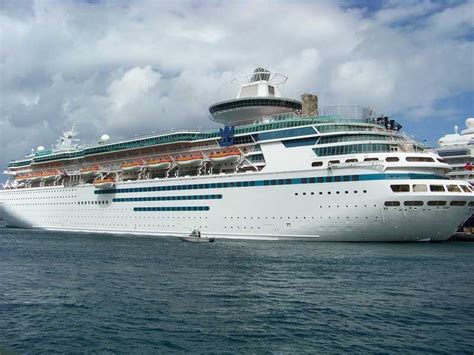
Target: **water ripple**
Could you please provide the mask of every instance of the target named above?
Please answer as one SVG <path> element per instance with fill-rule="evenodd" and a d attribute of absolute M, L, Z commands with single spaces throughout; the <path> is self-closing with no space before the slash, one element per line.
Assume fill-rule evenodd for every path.
<path fill-rule="evenodd" d="M 20 353 L 153 353 L 231 353 L 240 352 L 263 353 L 334 353 L 338 352 L 375 353 L 472 353 L 474 328 L 474 280 L 472 276 L 474 243 L 406 244 L 354 244 L 221 241 L 209 246 L 188 244 L 172 238 L 142 238 L 123 236 L 79 235 L 0 229 L 0 353 L 5 349 Z"/>

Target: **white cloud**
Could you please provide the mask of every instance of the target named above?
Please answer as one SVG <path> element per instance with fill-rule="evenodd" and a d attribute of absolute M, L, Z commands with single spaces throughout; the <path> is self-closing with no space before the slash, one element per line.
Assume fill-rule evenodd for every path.
<path fill-rule="evenodd" d="M 163 129 L 204 126 L 209 127 L 207 107 L 214 102 L 234 97 L 237 89 L 229 83 L 232 77 L 246 74 L 260 65 L 289 76 L 289 80 L 281 92 L 294 98 L 306 91 L 319 93 L 322 103 L 359 103 L 373 105 L 379 112 L 409 115 L 421 120 L 433 117 L 436 102 L 474 89 L 473 59 L 474 45 L 469 36 L 473 29 L 473 2 L 455 3 L 444 8 L 437 2 L 426 1 L 420 2 L 392 1 L 374 14 L 362 9 L 344 7 L 337 2 L 253 1 L 234 2 L 226 1 L 105 1 L 92 4 L 86 2 L 37 0 L 32 2 L 0 1 L 0 112 L 2 132 L 0 136 L 1 164 L 28 152 L 30 145 L 51 145 L 61 130 L 76 121 L 85 141 L 95 140 L 101 133 L 108 132 L 112 137 Z M 22 135 L 21 142 L 11 138 Z"/>

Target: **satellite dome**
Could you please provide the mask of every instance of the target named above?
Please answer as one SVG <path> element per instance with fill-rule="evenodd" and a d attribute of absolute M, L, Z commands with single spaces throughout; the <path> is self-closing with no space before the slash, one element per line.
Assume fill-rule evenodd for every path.
<path fill-rule="evenodd" d="M 100 139 L 101 142 L 107 142 L 110 138 L 110 136 L 106 134 L 103 134 Z"/>
<path fill-rule="evenodd" d="M 469 128 L 474 128 L 474 118 L 470 117 L 472 118 L 467 118 L 465 122 L 466 126 Z"/>
<path fill-rule="evenodd" d="M 41 152 L 45 150 L 45 147 L 41 146 L 38 146 L 37 149 L 38 152 Z"/>

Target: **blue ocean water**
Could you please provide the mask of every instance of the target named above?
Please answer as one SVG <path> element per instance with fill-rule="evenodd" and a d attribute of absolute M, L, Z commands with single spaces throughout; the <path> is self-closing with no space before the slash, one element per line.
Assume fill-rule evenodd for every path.
<path fill-rule="evenodd" d="M 369 353 L 474 353 L 474 243 L 459 242 L 442 243 L 393 244 L 221 241 L 211 244 L 186 243 L 172 238 L 162 238 L 54 233 L 8 229 L 0 229 L 0 347 L 16 353 L 90 352 L 137 353 L 161 352 L 224 353 L 244 352 L 285 353 L 346 352 Z"/>

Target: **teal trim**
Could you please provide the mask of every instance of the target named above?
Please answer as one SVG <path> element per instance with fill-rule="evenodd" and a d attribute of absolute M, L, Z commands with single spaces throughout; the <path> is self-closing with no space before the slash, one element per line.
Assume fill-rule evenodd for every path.
<path fill-rule="evenodd" d="M 132 209 L 136 212 L 143 212 L 158 211 L 162 212 L 181 211 L 208 211 L 210 210 L 209 206 L 186 206 L 182 207 L 178 206 L 171 206 L 167 207 L 136 207 Z"/>
<path fill-rule="evenodd" d="M 155 186 L 135 188 L 124 188 L 97 190 L 93 192 L 96 194 L 109 194 L 132 193 L 165 191 L 188 190 L 225 188 L 256 187 L 264 186 L 287 185 L 309 184 L 318 183 L 329 183 L 342 182 L 365 181 L 388 180 L 408 179 L 417 180 L 421 179 L 440 180 L 449 180 L 448 178 L 433 174 L 418 174 L 414 173 L 400 174 L 384 174 L 345 175 L 337 176 L 311 177 L 287 179 L 262 180 L 215 183 L 197 184 L 181 185 Z"/>
<path fill-rule="evenodd" d="M 113 198 L 112 202 L 129 202 L 150 201 L 164 201 L 187 200 L 203 200 L 218 199 L 222 199 L 223 196 L 220 193 L 215 195 L 193 195 L 173 196 L 169 196 L 147 197 L 124 198 Z"/>
<path fill-rule="evenodd" d="M 294 138 L 292 137 L 303 136 L 314 135 L 317 133 L 312 126 L 307 126 L 309 127 L 304 127 L 292 129 L 281 130 L 261 133 L 257 134 L 257 140 L 260 141 L 277 139 Z"/>

